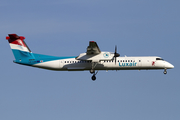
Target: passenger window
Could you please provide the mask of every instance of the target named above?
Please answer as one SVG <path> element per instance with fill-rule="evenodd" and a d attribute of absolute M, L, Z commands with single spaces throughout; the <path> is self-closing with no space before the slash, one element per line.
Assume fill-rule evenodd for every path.
<path fill-rule="evenodd" d="M 127 61 L 130 62 L 130 60 Z"/>
<path fill-rule="evenodd" d="M 138 61 L 141 62 L 141 60 Z"/>

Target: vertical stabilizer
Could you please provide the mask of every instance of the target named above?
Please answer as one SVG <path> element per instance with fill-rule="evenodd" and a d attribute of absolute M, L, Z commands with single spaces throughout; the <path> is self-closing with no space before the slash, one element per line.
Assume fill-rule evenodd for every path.
<path fill-rule="evenodd" d="M 5 38 L 8 40 L 13 53 L 16 60 L 15 62 L 26 62 L 30 59 L 35 59 L 31 51 L 24 41 L 25 37 L 16 35 L 17 34 L 7 34 L 10 35 Z"/>

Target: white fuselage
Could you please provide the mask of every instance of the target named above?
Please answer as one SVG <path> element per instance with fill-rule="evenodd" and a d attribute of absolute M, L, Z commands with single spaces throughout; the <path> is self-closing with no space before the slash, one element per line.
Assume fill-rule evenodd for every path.
<path fill-rule="evenodd" d="M 151 69 L 169 69 L 174 68 L 174 66 L 168 62 L 163 60 L 159 57 L 153 56 L 155 57 L 117 57 L 116 64 L 114 60 L 102 60 L 98 62 L 95 62 L 94 70 L 132 70 Z M 77 59 L 75 58 L 72 58 L 68 59 L 63 59 L 51 61 L 41 63 L 33 65 L 33 67 L 37 67 L 47 69 L 61 71 L 76 71 L 91 70 L 92 68 L 92 61 L 75 60 Z"/>

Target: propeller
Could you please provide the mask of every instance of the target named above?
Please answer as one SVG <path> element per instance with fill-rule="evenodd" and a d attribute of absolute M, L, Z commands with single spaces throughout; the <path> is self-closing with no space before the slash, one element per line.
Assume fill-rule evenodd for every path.
<path fill-rule="evenodd" d="M 121 54 L 117 53 L 117 46 L 115 46 L 114 59 L 115 57 L 115 65 L 116 63 L 116 57 L 119 57 L 120 55 Z"/>

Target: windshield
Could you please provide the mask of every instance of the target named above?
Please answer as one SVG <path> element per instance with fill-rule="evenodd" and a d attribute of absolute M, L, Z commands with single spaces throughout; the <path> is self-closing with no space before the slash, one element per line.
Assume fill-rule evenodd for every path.
<path fill-rule="evenodd" d="M 161 58 L 160 58 L 156 58 L 156 60 L 165 60 Z"/>

